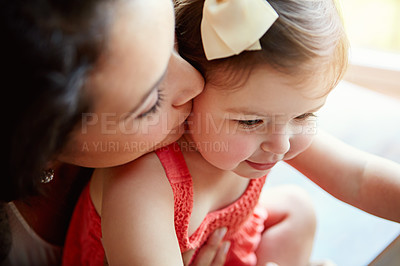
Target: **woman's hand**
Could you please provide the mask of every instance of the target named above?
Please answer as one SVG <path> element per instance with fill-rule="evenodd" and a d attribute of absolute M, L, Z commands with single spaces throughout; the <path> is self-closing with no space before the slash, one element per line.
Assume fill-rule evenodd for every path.
<path fill-rule="evenodd" d="M 225 235 L 227 230 L 226 228 L 219 228 L 212 233 L 207 241 L 200 249 L 196 257 L 190 265 L 193 266 L 220 266 L 224 265 L 227 253 L 229 249 L 230 245 L 230 241 L 222 241 Z"/>

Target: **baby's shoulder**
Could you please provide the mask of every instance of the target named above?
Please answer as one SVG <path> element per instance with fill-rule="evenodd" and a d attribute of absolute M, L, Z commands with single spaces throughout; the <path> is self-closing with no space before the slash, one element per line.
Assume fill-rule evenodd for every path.
<path fill-rule="evenodd" d="M 144 198 L 150 198 L 154 200 L 160 199 L 164 200 L 169 198 L 173 198 L 172 190 L 163 168 L 157 156 L 153 151 L 133 161 L 120 166 L 109 168 L 104 179 L 106 189 L 121 197 L 124 190 L 128 194 L 127 198 L 131 201 L 136 199 L 141 200 Z"/>
<path fill-rule="evenodd" d="M 121 177 L 125 176 L 129 176 L 130 178 L 139 176 L 140 177 L 146 176 L 146 178 L 150 178 L 153 176 L 159 176 L 164 174 L 164 170 L 155 152 L 151 152 L 140 157 L 135 160 L 120 166 L 114 167 L 111 171 L 111 175 L 115 177 L 116 176 Z"/>

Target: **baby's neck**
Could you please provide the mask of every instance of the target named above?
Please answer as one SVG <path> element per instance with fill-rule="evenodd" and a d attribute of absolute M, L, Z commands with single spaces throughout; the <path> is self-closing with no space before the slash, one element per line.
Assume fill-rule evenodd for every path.
<path fill-rule="evenodd" d="M 210 174 L 214 176 L 223 176 L 229 174 L 234 174 L 230 171 L 222 170 L 214 166 L 204 159 L 198 149 L 197 145 L 189 134 L 184 134 L 177 142 L 180 147 L 186 163 L 189 169 L 192 174 L 198 171 L 196 170 L 202 170 L 199 172 L 206 174 Z"/>

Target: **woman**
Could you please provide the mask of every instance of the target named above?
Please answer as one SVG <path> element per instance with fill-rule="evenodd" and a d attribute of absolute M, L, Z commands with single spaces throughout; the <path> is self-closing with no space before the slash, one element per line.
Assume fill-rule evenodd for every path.
<path fill-rule="evenodd" d="M 47 265 L 58 264 L 65 233 L 76 196 L 90 175 L 92 167 L 107 167 L 127 163 L 160 146 L 168 144 L 179 138 L 182 133 L 182 124 L 191 110 L 191 100 L 203 89 L 203 78 L 173 50 L 174 34 L 173 4 L 168 0 L 142 0 L 122 1 L 93 0 L 49 1 L 44 0 L 22 1 L 4 1 L 0 3 L 1 30 L 8 39 L 1 44 L 1 56 L 4 67 L 2 78 L 6 86 L 4 99 L 13 103 L 11 109 L 5 109 L 3 123 L 7 125 L 5 150 L 8 158 L 2 163 L 6 173 L 2 175 L 0 193 L 2 202 L 13 201 L 13 204 L 2 204 L 1 235 L 1 259 L 5 265 Z M 203 250 L 202 262 L 213 260 L 222 232 L 218 231 Z M 214 259 L 219 260 L 222 255 L 217 255 Z"/>

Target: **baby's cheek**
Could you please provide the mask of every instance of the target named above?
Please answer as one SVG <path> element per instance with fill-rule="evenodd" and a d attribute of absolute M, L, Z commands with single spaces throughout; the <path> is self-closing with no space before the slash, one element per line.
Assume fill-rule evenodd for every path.
<path fill-rule="evenodd" d="M 235 161 L 242 161 L 247 159 L 255 152 L 255 148 L 253 146 L 251 142 L 247 142 L 245 138 L 235 137 L 237 138 L 232 138 L 228 143 L 229 149 L 229 153 L 234 159 L 235 157 Z"/>
<path fill-rule="evenodd" d="M 203 156 L 211 163 L 215 166 L 221 169 L 227 170 L 231 170 L 235 168 L 243 161 L 250 157 L 254 152 L 249 144 L 241 138 L 225 136 L 225 138 L 222 138 L 214 142 L 214 147 L 213 152 L 208 152 L 208 154 Z"/>

